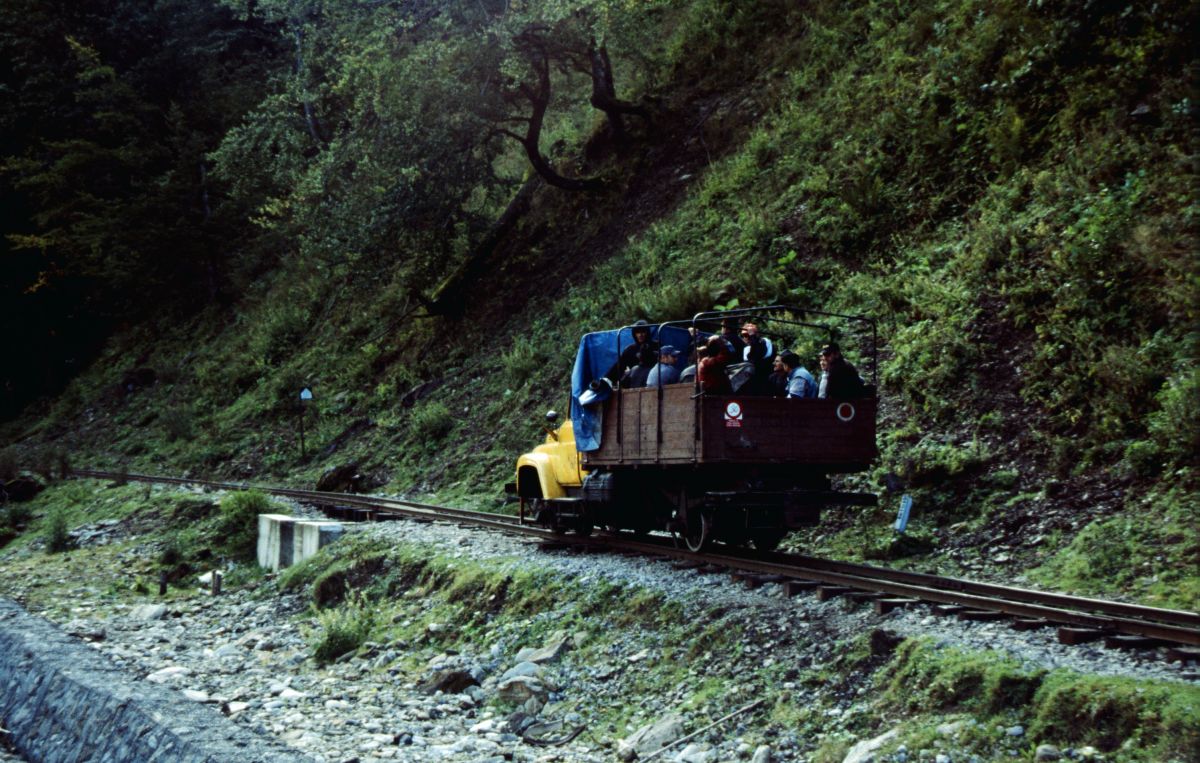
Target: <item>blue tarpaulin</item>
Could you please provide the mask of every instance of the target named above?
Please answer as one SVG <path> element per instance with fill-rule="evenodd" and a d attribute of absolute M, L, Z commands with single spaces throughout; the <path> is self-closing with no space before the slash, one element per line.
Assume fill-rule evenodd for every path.
<path fill-rule="evenodd" d="M 579 403 L 579 398 L 588 388 L 591 381 L 603 377 L 619 359 L 619 352 L 635 342 L 629 327 L 623 329 L 589 333 L 581 339 L 572 375 L 571 415 L 577 450 L 583 452 L 595 451 L 601 447 L 603 405 L 598 404 L 585 407 Z M 682 352 L 674 364 L 681 370 L 690 363 L 685 353 L 691 339 L 686 328 L 679 326 L 661 326 L 651 325 L 651 336 L 663 345 L 671 345 Z"/>

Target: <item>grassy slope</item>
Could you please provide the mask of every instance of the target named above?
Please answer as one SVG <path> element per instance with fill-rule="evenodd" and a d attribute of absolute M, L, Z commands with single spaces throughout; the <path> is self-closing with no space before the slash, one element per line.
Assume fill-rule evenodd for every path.
<path fill-rule="evenodd" d="M 874 488 L 888 471 L 904 477 L 919 506 L 911 545 L 892 545 L 887 528 L 893 497 L 874 513 L 832 513 L 825 528 L 795 540 L 814 549 L 887 558 L 935 547 L 943 553 L 905 557 L 902 563 L 957 569 L 987 562 L 985 548 L 1066 587 L 1197 608 L 1196 451 L 1195 216 L 1186 2 L 1130 11 L 1100 3 L 1066 12 L 1011 4 L 944 2 L 907 14 L 883 2 L 729 9 L 699 0 L 673 21 L 671 51 L 658 79 L 663 114 L 634 155 L 601 161 L 611 191 L 591 198 L 543 190 L 462 320 L 393 321 L 409 307 L 401 283 L 344 283 L 292 262 L 228 315 L 209 314 L 185 326 L 131 330 L 62 397 L 7 429 L 5 437 L 27 450 L 51 443 L 70 449 L 78 463 L 310 483 L 327 466 L 355 459 L 393 489 L 492 506 L 517 454 L 536 440 L 541 411 L 561 405 L 578 335 L 640 316 L 679 317 L 737 296 L 743 305 L 781 300 L 874 315 L 881 321 L 884 422 L 881 465 L 863 480 Z M 308 432 L 309 449 L 327 448 L 356 421 L 372 423 L 331 451 L 300 462 L 290 401 L 301 384 L 312 384 L 319 399 Z M 130 394 L 114 386 L 134 365 L 156 368 L 160 384 Z M 439 384 L 411 408 L 398 404 L 404 392 L 427 380 Z"/>

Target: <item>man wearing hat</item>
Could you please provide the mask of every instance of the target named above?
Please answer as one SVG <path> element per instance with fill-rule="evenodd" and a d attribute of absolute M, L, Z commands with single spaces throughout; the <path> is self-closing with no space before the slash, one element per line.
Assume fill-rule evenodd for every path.
<path fill-rule="evenodd" d="M 651 370 L 648 377 L 646 386 L 655 387 L 677 383 L 681 374 L 675 364 L 680 354 L 679 350 L 669 344 L 661 348 L 658 362 Z"/>
<path fill-rule="evenodd" d="M 854 366 L 844 359 L 837 344 L 832 343 L 822 348 L 821 353 L 822 376 L 819 386 L 818 397 L 832 399 L 855 399 L 863 396 L 865 385 Z"/>
<path fill-rule="evenodd" d="M 639 363 L 639 356 L 643 354 L 643 350 L 647 349 L 652 353 L 651 358 L 658 354 L 659 346 L 658 342 L 650 338 L 651 332 L 649 323 L 643 319 L 639 319 L 630 328 L 634 339 L 633 343 L 624 347 L 621 352 L 618 360 L 606 375 L 615 385 L 626 372 L 637 367 Z"/>

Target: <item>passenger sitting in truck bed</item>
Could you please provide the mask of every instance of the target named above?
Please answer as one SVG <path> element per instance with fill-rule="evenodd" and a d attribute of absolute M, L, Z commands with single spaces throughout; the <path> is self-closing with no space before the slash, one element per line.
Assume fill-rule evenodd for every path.
<path fill-rule="evenodd" d="M 621 388 L 638 388 L 647 386 L 647 380 L 657 358 L 657 350 L 647 345 L 641 345 L 638 352 L 637 364 L 621 378 Z"/>
<path fill-rule="evenodd" d="M 659 353 L 659 362 L 651 369 L 647 378 L 646 386 L 655 387 L 678 383 L 680 374 L 679 370 L 675 365 L 679 355 L 679 350 L 669 344 L 662 347 Z"/>
<path fill-rule="evenodd" d="M 768 377 L 771 396 L 777 398 L 783 398 L 787 397 L 787 370 L 783 365 L 780 354 L 775 358 L 771 375 Z"/>
<path fill-rule="evenodd" d="M 745 344 L 742 357 L 743 361 L 753 363 L 754 371 L 754 376 L 746 386 L 745 392 L 752 394 L 767 395 L 771 394 L 769 377 L 772 371 L 772 367 L 775 355 L 775 351 L 771 340 L 761 334 L 756 324 L 747 321 L 742 327 L 741 336 Z"/>
<path fill-rule="evenodd" d="M 730 318 L 726 318 L 722 320 L 722 329 L 720 334 L 725 340 L 730 349 L 731 355 L 735 358 L 741 358 L 745 347 L 745 343 L 739 335 L 734 319 Z"/>
<path fill-rule="evenodd" d="M 838 345 L 832 343 L 821 349 L 821 361 L 822 373 L 818 394 L 819 398 L 838 399 L 854 399 L 862 397 L 864 393 L 864 383 L 854 367 L 842 357 Z"/>
<path fill-rule="evenodd" d="M 705 351 L 705 355 L 699 362 L 697 372 L 698 381 L 703 392 L 710 394 L 732 394 L 732 388 L 725 370 L 731 359 L 725 340 L 718 335 L 709 338 Z"/>
<path fill-rule="evenodd" d="M 679 383 L 694 383 L 697 375 L 698 363 L 706 354 L 706 349 L 702 347 L 693 351 L 689 358 L 691 362 L 683 370 L 680 375 Z"/>
<path fill-rule="evenodd" d="M 799 356 L 790 350 L 782 353 L 778 356 L 778 360 L 786 370 L 786 397 L 803 399 L 816 398 L 818 390 L 816 380 L 808 370 L 802 366 Z"/>
<path fill-rule="evenodd" d="M 605 375 L 615 384 L 625 373 L 638 365 L 639 357 L 642 347 L 649 347 L 655 355 L 659 348 L 658 342 L 650 338 L 650 327 L 647 321 L 639 318 L 632 326 L 633 343 L 623 347 L 617 361 Z"/>

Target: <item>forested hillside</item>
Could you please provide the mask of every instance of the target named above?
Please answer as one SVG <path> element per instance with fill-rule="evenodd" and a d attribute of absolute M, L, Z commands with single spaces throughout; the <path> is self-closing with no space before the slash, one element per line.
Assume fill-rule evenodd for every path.
<path fill-rule="evenodd" d="M 816 1 L 353 2 L 346 0 L 13 2 L 2 9 L 0 311 L 5 327 L 3 462 L 45 465 L 64 453 L 73 464 L 311 484 L 327 468 L 356 460 L 371 487 L 496 506 L 516 455 L 539 439 L 541 413 L 563 406 L 578 336 L 643 317 L 661 321 L 715 308 L 782 302 L 874 316 L 879 322 L 884 422 L 879 466 L 861 486 L 884 496 L 878 512 L 847 511 L 797 545 L 953 567 L 993 556 L 1077 590 L 1119 589 L 1139 599 L 1197 607 L 1199 383 L 1194 4 Z M 890 542 L 888 476 L 916 498 L 918 513 L 908 546 Z M 300 457 L 296 395 L 311 386 L 306 457 Z"/>

